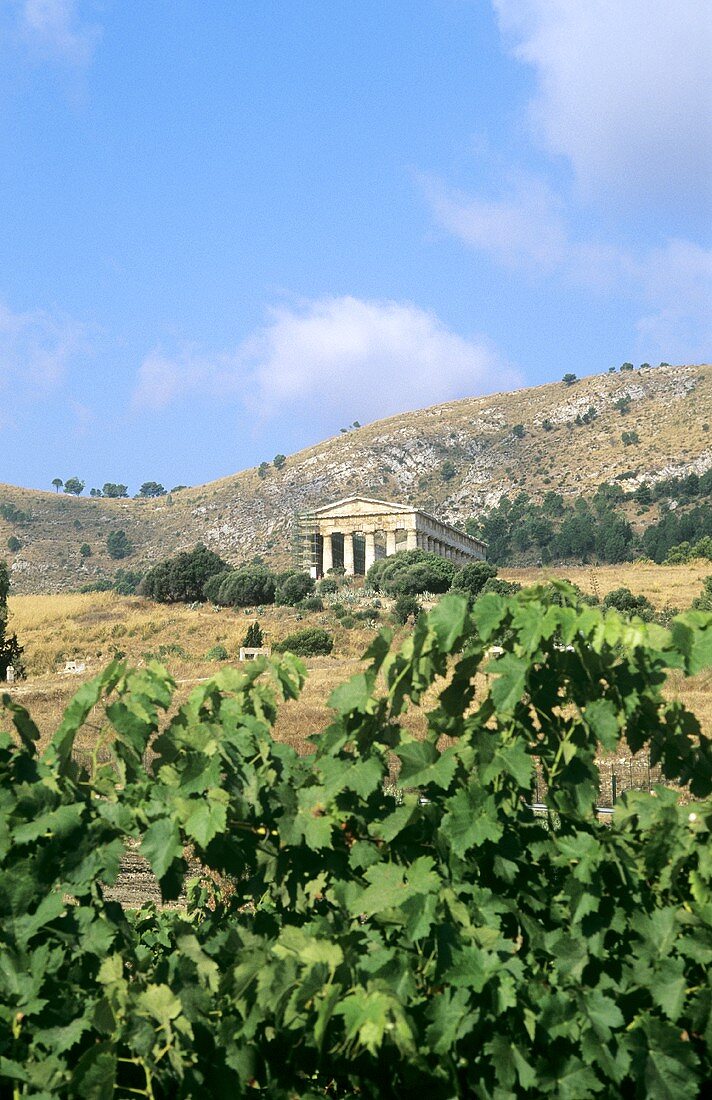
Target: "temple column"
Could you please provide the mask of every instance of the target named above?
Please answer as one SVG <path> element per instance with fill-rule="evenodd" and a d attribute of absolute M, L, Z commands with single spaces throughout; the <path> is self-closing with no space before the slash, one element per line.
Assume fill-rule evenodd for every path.
<path fill-rule="evenodd" d="M 354 576 L 354 553 L 353 532 L 344 533 L 344 565 L 345 575 Z"/>
<path fill-rule="evenodd" d="M 414 528 L 407 530 L 406 549 L 410 551 L 418 548 L 418 542 L 417 533 Z"/>
<path fill-rule="evenodd" d="M 365 540 L 365 572 L 367 573 L 369 569 L 374 563 L 376 559 L 375 552 L 375 532 L 366 531 L 364 536 Z"/>
<path fill-rule="evenodd" d="M 329 570 L 333 568 L 333 557 L 332 534 L 323 534 L 322 568 L 323 575 L 326 575 Z"/>
<path fill-rule="evenodd" d="M 396 552 L 396 530 L 388 530 L 386 533 L 386 556 L 393 556 Z"/>

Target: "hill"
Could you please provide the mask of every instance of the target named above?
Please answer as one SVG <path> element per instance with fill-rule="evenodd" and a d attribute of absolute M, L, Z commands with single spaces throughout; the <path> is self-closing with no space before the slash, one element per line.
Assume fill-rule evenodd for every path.
<path fill-rule="evenodd" d="M 161 558 L 202 541 L 235 564 L 259 554 L 276 565 L 289 563 L 295 514 L 355 492 L 412 503 L 460 525 L 507 496 L 525 491 L 537 499 L 553 489 L 567 498 L 592 496 L 600 483 L 624 479 L 627 491 L 645 483 L 712 469 L 712 365 L 698 366 L 665 366 L 591 376 L 569 384 L 560 382 L 504 394 L 456 401 L 397 416 L 349 431 L 289 457 L 282 469 L 250 469 L 218 481 L 153 500 L 91 499 L 0 485 L 0 548 L 13 536 L 22 545 L 8 554 L 15 593 L 52 592 L 74 589 L 125 568 L 143 570 Z M 117 530 L 125 531 L 134 551 L 122 561 L 113 560 L 107 552 L 107 536 Z M 79 554 L 83 543 L 91 549 L 90 557 Z"/>

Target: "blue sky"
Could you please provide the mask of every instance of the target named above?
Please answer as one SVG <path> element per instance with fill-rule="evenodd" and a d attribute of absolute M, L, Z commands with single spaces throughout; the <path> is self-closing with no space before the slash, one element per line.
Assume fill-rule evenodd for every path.
<path fill-rule="evenodd" d="M 441 401 L 606 370 L 625 361 L 707 362 L 712 342 L 712 9 L 706 0 L 588 0 L 147 0 L 0 0 L 0 480 L 45 489 L 54 477 L 80 476 L 90 488 L 109 481 L 199 484 L 339 433 L 340 427 Z"/>

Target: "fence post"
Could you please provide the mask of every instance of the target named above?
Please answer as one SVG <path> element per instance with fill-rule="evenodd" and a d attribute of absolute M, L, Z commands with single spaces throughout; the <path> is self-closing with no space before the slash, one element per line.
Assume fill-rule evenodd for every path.
<path fill-rule="evenodd" d="M 615 775 L 611 769 L 611 783 L 612 805 L 615 806 L 617 798 L 617 779 Z"/>

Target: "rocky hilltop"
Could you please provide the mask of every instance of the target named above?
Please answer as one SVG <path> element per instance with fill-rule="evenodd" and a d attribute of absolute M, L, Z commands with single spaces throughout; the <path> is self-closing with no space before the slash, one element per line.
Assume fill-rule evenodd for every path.
<path fill-rule="evenodd" d="M 0 485 L 0 548 L 14 536 L 22 545 L 8 554 L 15 593 L 71 590 L 115 572 L 118 567 L 143 570 L 161 558 L 202 541 L 235 564 L 259 554 L 279 566 L 289 563 L 295 514 L 354 493 L 413 503 L 452 523 L 462 523 L 507 495 L 525 490 L 535 498 L 550 489 L 573 496 L 592 494 L 600 483 L 625 475 L 627 489 L 646 481 L 707 471 L 712 465 L 712 366 L 665 366 L 591 376 L 569 384 L 563 382 L 492 396 L 460 400 L 397 416 L 355 429 L 288 457 L 282 469 L 250 469 L 218 481 L 153 500 L 90 499 Z M 116 562 L 107 554 L 107 535 L 123 529 L 135 549 L 129 558 Z M 80 555 L 82 543 L 90 546 L 91 556 Z"/>

